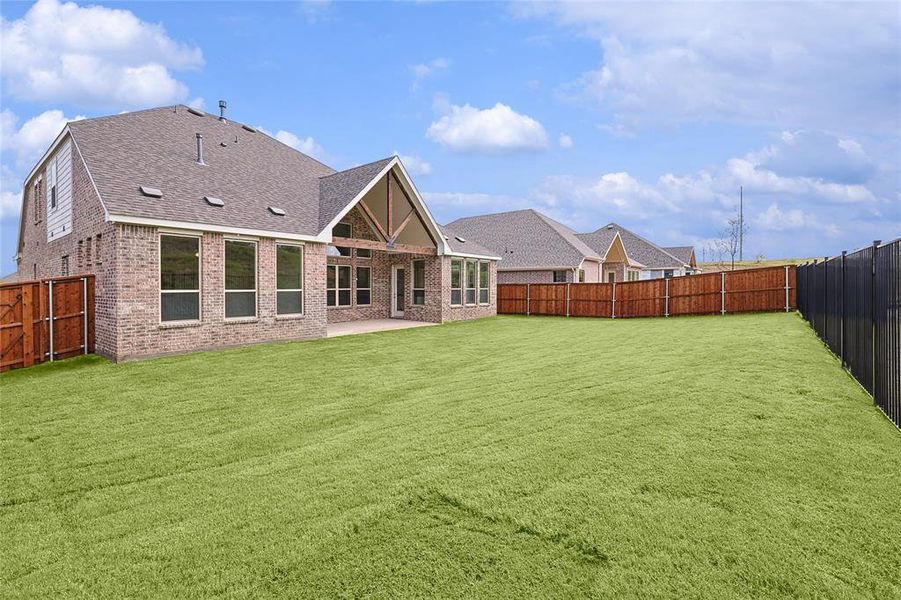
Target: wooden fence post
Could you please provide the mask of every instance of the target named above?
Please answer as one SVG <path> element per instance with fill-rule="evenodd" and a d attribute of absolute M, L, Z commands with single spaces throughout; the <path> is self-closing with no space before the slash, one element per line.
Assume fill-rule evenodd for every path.
<path fill-rule="evenodd" d="M 49 361 L 54 362 L 54 310 L 53 287 L 53 280 L 48 281 L 48 282 L 49 308 L 49 314 L 48 318 L 49 328 Z"/>
<path fill-rule="evenodd" d="M 723 316 L 726 312 L 725 307 L 725 282 L 726 274 L 724 270 L 721 274 L 721 313 Z"/>
<path fill-rule="evenodd" d="M 566 283 L 566 317 L 570 317 L 570 283 Z"/>
<path fill-rule="evenodd" d="M 527 296 L 526 300 L 527 304 L 526 305 L 526 315 L 529 316 L 530 314 L 530 284 L 527 283 Z"/>
<path fill-rule="evenodd" d="M 785 312 L 789 312 L 790 297 L 790 293 L 789 289 L 790 285 L 789 271 L 789 267 L 787 264 L 785 267 Z"/>
<path fill-rule="evenodd" d="M 669 278 L 664 278 L 665 284 L 665 317 L 669 317 Z"/>
<path fill-rule="evenodd" d="M 612 289 L 612 305 L 611 318 L 615 319 L 615 315 L 616 293 L 616 284 L 615 279 L 613 283 L 612 281 L 613 288 Z"/>
<path fill-rule="evenodd" d="M 88 345 L 89 341 L 88 336 L 88 296 L 87 277 L 82 277 L 83 309 L 83 354 L 88 354 Z"/>
<path fill-rule="evenodd" d="M 34 320 L 32 298 L 34 285 L 31 281 L 22 285 L 21 290 L 23 339 L 22 337 L 23 349 L 23 366 L 27 367 L 34 364 Z"/>

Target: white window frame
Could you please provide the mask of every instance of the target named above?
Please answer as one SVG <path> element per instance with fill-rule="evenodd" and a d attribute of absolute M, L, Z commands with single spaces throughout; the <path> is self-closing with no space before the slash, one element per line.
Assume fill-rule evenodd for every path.
<path fill-rule="evenodd" d="M 477 261 L 471 260 L 466 260 L 465 265 L 464 278 L 463 282 L 464 288 L 464 303 L 468 306 L 474 306 L 478 304 L 478 265 Z M 473 265 L 474 270 L 473 285 L 475 287 L 470 288 L 468 279 L 469 265 Z M 473 301 L 469 302 L 469 291 L 473 290 Z"/>
<path fill-rule="evenodd" d="M 450 279 L 451 291 L 450 302 L 451 306 L 459 307 L 464 305 L 465 275 L 465 261 L 461 259 L 452 259 L 451 262 Z M 454 263 L 460 263 L 460 288 L 453 288 L 453 267 Z M 460 291 L 460 303 L 454 303 L 453 298 L 453 291 L 458 290 Z"/>
<path fill-rule="evenodd" d="M 555 270 L 553 271 L 552 272 L 552 283 L 566 283 L 566 270 Z M 557 274 L 562 272 L 563 276 L 563 280 L 561 281 L 557 281 Z"/>
<path fill-rule="evenodd" d="M 48 208 L 47 213 L 48 215 L 58 210 L 57 177 L 58 179 L 58 156 L 54 156 L 48 166 L 47 204 Z"/>
<path fill-rule="evenodd" d="M 196 235 L 166 231 L 160 231 L 157 241 L 158 268 L 157 269 L 159 298 L 159 324 L 164 325 L 194 324 L 202 322 L 203 316 L 203 297 L 202 293 L 203 283 L 203 239 L 202 235 Z M 196 239 L 198 248 L 197 256 L 198 266 L 198 289 L 194 290 L 162 290 L 162 262 L 161 245 L 163 237 L 186 237 Z M 165 293 L 196 293 L 198 296 L 198 319 L 169 320 L 165 321 L 162 318 L 162 294 Z"/>
<path fill-rule="evenodd" d="M 223 262 L 223 318 L 227 321 L 244 321 L 257 319 L 259 316 L 259 242 L 255 239 L 251 239 L 235 237 L 225 237 L 223 240 L 222 252 Z M 229 290 L 225 288 L 227 277 L 227 267 L 225 257 L 225 249 L 228 242 L 233 242 L 248 243 L 254 245 L 254 257 L 255 289 L 239 289 Z M 250 316 L 230 317 L 225 316 L 227 309 L 227 295 L 230 293 L 246 293 L 254 291 L 255 307 L 254 315 Z"/>
<path fill-rule="evenodd" d="M 356 306 L 372 306 L 372 267 L 369 265 L 355 265 L 353 274 L 354 278 L 353 293 L 353 301 Z M 358 283 L 359 279 L 358 275 L 359 269 L 365 269 L 369 271 L 369 287 L 359 287 Z M 369 297 L 370 299 L 368 303 L 364 304 L 359 303 L 357 293 L 360 289 L 369 291 Z M 336 279 L 336 286 L 337 284 L 337 277 Z M 337 294 L 336 296 L 336 302 L 337 300 Z"/>
<path fill-rule="evenodd" d="M 426 261 L 422 259 L 415 260 L 411 260 L 410 264 L 411 306 L 424 306 L 426 294 L 425 291 L 425 279 Z M 421 262 L 423 270 L 423 287 L 419 288 L 415 287 L 415 273 L 416 269 L 415 265 Z M 416 291 L 422 291 L 422 303 L 416 303 Z"/>
<path fill-rule="evenodd" d="M 349 264 L 328 264 L 327 269 L 335 269 L 334 281 L 335 287 L 329 289 L 326 277 L 326 292 L 331 291 L 335 291 L 335 305 L 330 305 L 326 302 L 327 309 L 342 308 L 347 308 L 353 306 L 354 299 L 353 284 L 353 266 Z M 348 280 L 351 285 L 347 288 L 342 288 L 338 287 L 339 283 L 338 268 L 347 268 L 349 272 Z M 339 290 L 349 290 L 349 304 L 340 304 L 340 297 Z"/>
<path fill-rule="evenodd" d="M 305 282 L 305 245 L 301 243 L 289 242 L 282 242 L 276 241 L 276 317 L 302 316 L 305 314 L 306 302 L 304 294 Z M 301 287 L 298 289 L 283 289 L 278 287 L 278 246 L 287 246 L 300 248 L 301 254 L 301 272 L 300 283 Z M 278 294 L 281 292 L 299 292 L 301 300 L 301 312 L 297 313 L 278 313 Z"/>
<path fill-rule="evenodd" d="M 584 269 L 579 268 L 577 274 L 577 278 L 576 282 L 579 283 L 584 283 L 585 281 L 586 274 L 585 269 Z"/>
<path fill-rule="evenodd" d="M 479 261 L 477 266 L 478 270 L 477 275 L 478 279 L 477 298 L 479 305 L 490 305 L 491 300 L 490 287 L 490 279 L 491 275 L 490 268 L 490 261 Z M 487 285 L 482 286 L 482 267 L 484 264 L 487 268 Z M 488 297 L 486 301 L 482 302 L 482 290 L 486 290 Z"/>
<path fill-rule="evenodd" d="M 354 250 L 355 258 L 363 260 L 371 260 L 372 256 L 372 250 L 367 248 L 356 248 Z M 369 252 L 369 256 L 364 256 L 360 255 L 360 251 L 364 251 Z"/>

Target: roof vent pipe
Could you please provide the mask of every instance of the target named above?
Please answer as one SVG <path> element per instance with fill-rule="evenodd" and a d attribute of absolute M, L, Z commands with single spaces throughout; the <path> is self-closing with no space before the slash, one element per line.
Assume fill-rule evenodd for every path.
<path fill-rule="evenodd" d="M 222 121 L 226 121 L 225 114 L 227 106 L 227 102 L 224 100 L 219 100 L 218 106 L 219 104 L 220 113 L 219 120 Z"/>
<path fill-rule="evenodd" d="M 203 160 L 203 138 L 202 134 L 198 132 L 194 135 L 196 135 L 196 145 L 197 155 L 196 160 L 197 164 L 201 165 L 205 164 Z"/>

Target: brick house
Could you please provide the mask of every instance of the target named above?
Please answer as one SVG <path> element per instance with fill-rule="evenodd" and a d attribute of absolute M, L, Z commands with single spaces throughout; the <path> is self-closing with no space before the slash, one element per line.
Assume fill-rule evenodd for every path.
<path fill-rule="evenodd" d="M 387 318 L 439 322 L 496 315 L 497 255 L 436 223 L 400 160 L 396 156 L 339 172 L 250 127 L 179 105 L 68 123 L 25 181 L 17 254 L 18 280 L 91 273 L 96 276 L 96 352 L 117 360 L 268 341 L 324 337 L 331 322 Z"/>
<path fill-rule="evenodd" d="M 626 253 L 632 261 L 636 263 L 637 267 L 633 269 L 632 279 L 642 280 L 683 276 L 699 272 L 695 258 L 694 250 L 691 246 L 664 248 L 659 246 L 639 235 L 615 223 L 610 223 L 593 232 L 586 234 L 578 234 L 581 239 L 594 248 L 615 233 L 620 236 Z"/>
<path fill-rule="evenodd" d="M 633 271 L 636 275 L 642 265 L 630 259 L 617 232 L 602 231 L 587 240 L 565 225 L 533 209 L 525 209 L 457 219 L 447 226 L 467 239 L 475 241 L 503 259 L 498 266 L 498 283 L 548 283 L 625 281 Z"/>

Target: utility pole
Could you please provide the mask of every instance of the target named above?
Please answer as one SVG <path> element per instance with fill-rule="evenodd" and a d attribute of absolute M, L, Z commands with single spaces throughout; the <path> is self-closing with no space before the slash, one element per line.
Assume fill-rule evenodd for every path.
<path fill-rule="evenodd" d="M 740 186 L 740 203 L 739 226 L 739 260 L 743 262 L 743 236 L 744 232 L 743 211 L 743 186 Z"/>

